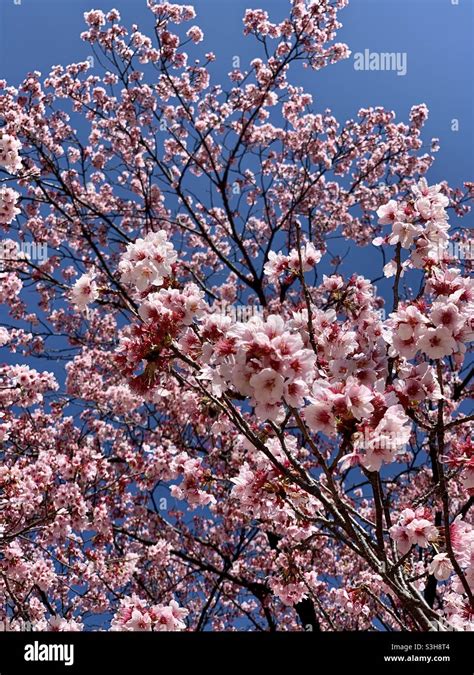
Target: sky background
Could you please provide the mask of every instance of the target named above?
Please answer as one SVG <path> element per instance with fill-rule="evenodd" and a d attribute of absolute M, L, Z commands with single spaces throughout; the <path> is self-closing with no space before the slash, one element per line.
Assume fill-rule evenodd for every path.
<path fill-rule="evenodd" d="M 422 133 L 428 152 L 431 138 L 439 138 L 441 148 L 427 177 L 431 184 L 445 179 L 454 187 L 474 178 L 474 110 L 472 33 L 474 25 L 474 0 L 350 0 L 349 6 L 338 13 L 343 26 L 335 39 L 347 43 L 352 53 L 350 58 L 317 72 L 299 67 L 291 68 L 290 83 L 302 85 L 313 97 L 313 110 L 318 113 L 329 107 L 341 124 L 357 115 L 358 109 L 379 105 L 396 112 L 396 120 L 407 122 L 411 105 L 426 103 L 431 113 Z M 54 65 L 83 61 L 92 54 L 90 45 L 81 40 L 80 34 L 86 27 L 82 14 L 89 9 L 118 9 L 126 26 L 136 23 L 144 34 L 152 35 L 153 17 L 144 0 L 0 0 L 0 77 L 16 87 L 31 70 L 39 70 L 45 78 Z M 213 50 L 217 59 L 211 66 L 212 82 L 222 82 L 225 89 L 231 86 L 228 76 L 236 56 L 240 58 L 242 70 L 246 70 L 251 59 L 262 55 L 255 38 L 242 36 L 242 18 L 247 7 L 267 9 L 271 21 L 280 21 L 288 12 L 289 0 L 195 0 L 196 21 L 205 32 L 205 40 L 193 52 L 193 57 Z M 355 272 L 373 280 L 380 276 L 382 269 L 381 251 L 370 245 L 362 248 L 344 240 L 329 241 L 329 255 L 324 256 L 317 269 L 319 277 L 333 271 L 329 263 L 333 255 L 347 255 L 339 270 L 346 278 Z M 364 51 L 406 53 L 407 71 L 403 77 L 392 71 L 355 70 L 355 55 Z M 377 281 L 378 292 L 386 299 L 386 312 L 391 312 L 393 278 Z M 48 366 L 62 382 L 64 364 L 48 361 Z M 2 349 L 2 360 L 18 363 L 18 356 Z M 472 214 L 462 220 L 462 225 L 472 227 Z M 21 297 L 28 303 L 25 289 Z M 31 362 L 32 367 L 46 366 Z M 451 212 L 451 224 L 456 221 Z"/>
<path fill-rule="evenodd" d="M 445 179 L 454 187 L 474 178 L 473 127 L 474 113 L 472 32 L 474 24 L 474 2 L 470 0 L 351 0 L 349 6 L 338 14 L 343 26 L 336 39 L 347 43 L 353 54 L 349 59 L 317 72 L 294 67 L 290 76 L 292 83 L 301 85 L 313 95 L 313 108 L 316 113 L 329 107 L 341 123 L 355 116 L 360 108 L 380 105 L 395 111 L 399 121 L 406 121 L 412 104 L 426 103 L 431 114 L 424 128 L 423 138 L 428 145 L 432 137 L 439 137 L 441 148 L 427 177 L 432 184 Z M 135 22 L 146 35 L 152 32 L 152 16 L 144 0 L 0 0 L 0 77 L 16 86 L 30 70 L 38 70 L 46 77 L 53 65 L 82 61 L 91 55 L 90 46 L 79 38 L 85 28 L 83 12 L 92 9 L 119 9 L 125 26 Z M 201 52 L 214 51 L 218 60 L 212 65 L 213 81 L 229 85 L 227 74 L 232 70 L 234 57 L 239 55 L 243 71 L 254 57 L 261 55 L 254 38 L 242 36 L 242 17 L 246 8 L 263 8 L 269 12 L 271 21 L 281 20 L 288 11 L 289 0 L 195 0 L 196 21 L 205 31 L 205 42 L 198 47 Z M 355 55 L 367 49 L 373 52 L 398 52 L 407 54 L 407 73 L 403 77 L 392 71 L 363 71 L 354 69 Z M 381 256 L 370 247 L 352 249 L 339 271 L 346 275 L 356 271 L 372 279 L 381 268 Z M 331 243 L 330 254 L 345 254 L 349 247 L 346 242 Z M 388 296 L 390 284 L 390 280 L 379 282 L 379 292 Z M 472 220 L 469 215 L 462 223 L 470 226 Z M 320 270 L 326 273 L 325 264 L 324 258 Z"/>
<path fill-rule="evenodd" d="M 434 180 L 446 179 L 456 184 L 472 175 L 472 160 L 474 105 L 472 75 L 474 68 L 474 53 L 472 49 L 472 32 L 474 24 L 474 2 L 468 0 L 426 0 L 351 0 L 349 7 L 338 13 L 343 25 L 337 38 L 347 43 L 353 53 L 350 59 L 318 72 L 298 70 L 299 80 L 314 97 L 314 108 L 330 107 L 338 118 L 352 118 L 360 107 L 380 105 L 396 110 L 399 120 L 405 120 L 411 105 L 423 102 L 430 108 L 430 118 L 426 126 L 426 138 L 440 137 L 441 149 L 431 175 Z M 89 45 L 81 41 L 79 34 L 84 29 L 83 12 L 90 9 L 119 9 L 125 24 L 136 22 L 145 33 L 150 32 L 152 18 L 144 0 L 15 0 L 0 0 L 0 76 L 16 85 L 29 70 L 40 70 L 45 76 L 53 65 L 84 60 L 90 53 Z M 217 59 L 214 71 L 222 80 L 231 69 L 233 55 L 241 56 L 242 69 L 257 54 L 254 40 L 242 36 L 242 17 L 246 8 L 262 8 L 268 11 L 272 20 L 280 20 L 289 6 L 288 0 L 194 0 L 198 23 L 205 32 L 204 48 L 215 52 Z M 358 71 L 354 70 L 354 54 L 367 49 L 380 52 L 406 52 L 408 67 L 406 76 L 398 76 L 396 72 Z M 459 132 L 451 131 L 452 119 L 459 119 Z"/>

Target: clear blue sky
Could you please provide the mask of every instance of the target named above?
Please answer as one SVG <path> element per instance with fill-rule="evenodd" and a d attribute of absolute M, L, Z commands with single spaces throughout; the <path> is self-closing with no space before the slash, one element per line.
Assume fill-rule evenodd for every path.
<path fill-rule="evenodd" d="M 396 111 L 398 120 L 406 121 L 411 105 L 424 102 L 430 108 L 430 117 L 425 127 L 424 140 L 440 137 L 441 149 L 429 174 L 432 183 L 445 179 L 454 186 L 474 177 L 473 141 L 474 101 L 472 78 L 474 59 L 472 45 L 474 6 L 473 0 L 353 0 L 339 15 L 343 25 L 337 39 L 346 42 L 353 53 L 350 59 L 318 72 L 296 68 L 291 81 L 301 84 L 313 95 L 315 111 L 330 107 L 340 121 L 355 116 L 359 108 L 380 105 Z M 81 41 L 79 35 L 84 28 L 83 12 L 90 9 L 119 9 L 125 24 L 137 23 L 143 32 L 151 32 L 152 18 L 144 0 L 21 0 L 21 4 L 15 4 L 15 0 L 0 0 L 0 76 L 16 85 L 29 70 L 39 70 L 47 76 L 52 65 L 82 61 L 90 54 L 89 45 Z M 227 83 L 227 73 L 232 69 L 232 57 L 239 55 L 243 69 L 257 54 L 255 42 L 242 36 L 242 17 L 246 8 L 260 7 L 269 11 L 272 18 L 281 19 L 289 5 L 288 0 L 194 0 L 197 13 L 197 21 L 206 33 L 203 51 L 212 50 L 218 56 L 212 70 L 215 80 Z M 354 54 L 366 50 L 380 52 L 401 52 L 407 54 L 407 74 L 403 77 L 392 71 L 358 71 L 354 69 Z M 356 269 L 370 277 L 374 272 L 374 249 L 370 247 L 350 254 L 340 271 L 347 274 Z M 331 246 L 332 252 L 344 252 L 348 245 Z M 452 131 L 453 119 L 458 121 L 459 131 Z M 387 290 L 383 281 L 380 286 L 381 293 Z"/>
<path fill-rule="evenodd" d="M 315 108 L 331 107 L 338 118 L 352 117 L 361 106 L 382 105 L 395 110 L 401 120 L 405 118 L 412 103 L 426 102 L 431 113 L 426 136 L 438 136 L 441 140 L 441 151 L 432 174 L 434 179 L 446 178 L 455 184 L 472 175 L 473 163 L 472 157 L 474 106 L 472 75 L 474 68 L 474 54 L 472 48 L 472 34 L 474 23 L 474 3 L 470 0 L 458 0 L 458 5 L 452 5 L 453 0 L 351 0 L 349 7 L 339 13 L 344 25 L 339 34 L 341 40 L 347 42 L 353 53 L 365 50 L 407 53 L 408 71 L 406 76 L 400 77 L 394 72 L 355 71 L 353 58 L 316 73 L 309 71 L 300 74 L 300 80 L 315 97 Z M 115 7 L 120 10 L 125 23 L 136 22 L 145 33 L 151 25 L 151 15 L 144 0 L 22 0 L 18 6 L 11 0 L 0 0 L 0 76 L 16 84 L 27 71 L 35 69 L 46 75 L 52 65 L 83 60 L 89 55 L 89 46 L 80 40 L 79 33 L 84 29 L 83 12 L 93 8 L 107 10 Z M 214 51 L 218 57 L 215 72 L 225 77 L 231 68 L 231 58 L 239 54 L 243 66 L 255 56 L 252 38 L 242 38 L 242 16 L 246 8 L 264 7 L 276 18 L 281 18 L 289 4 L 286 0 L 194 0 L 198 16 L 197 21 L 206 33 L 205 47 Z M 460 128 L 459 132 L 451 132 L 451 121 L 458 118 Z"/>
<path fill-rule="evenodd" d="M 473 128 L 474 114 L 472 29 L 474 25 L 474 0 L 351 0 L 349 6 L 340 12 L 339 17 L 343 24 L 337 39 L 347 43 L 352 52 L 351 58 L 318 72 L 294 68 L 290 80 L 301 85 L 313 95 L 315 112 L 331 108 L 340 122 L 355 116 L 359 108 L 380 105 L 395 111 L 400 121 L 406 121 L 412 104 L 426 103 L 431 111 L 423 136 L 427 143 L 433 137 L 439 137 L 441 148 L 428 175 L 430 183 L 446 180 L 454 187 L 474 178 Z M 8 0 L 0 0 L 0 77 L 16 86 L 30 70 L 38 70 L 46 77 L 53 65 L 82 61 L 91 54 L 90 46 L 78 37 L 85 28 L 83 12 L 92 9 L 119 9 L 125 24 L 137 23 L 143 32 L 152 34 L 153 17 L 143 0 Z M 246 8 L 264 7 L 275 21 L 280 19 L 288 12 L 289 0 L 194 0 L 198 23 L 205 31 L 205 40 L 199 49 L 216 53 L 217 60 L 212 66 L 213 81 L 228 85 L 227 73 L 232 69 L 233 56 L 240 56 L 242 69 L 260 52 L 253 38 L 242 36 L 242 17 Z M 348 241 L 331 242 L 330 254 L 343 254 L 351 249 L 340 270 L 345 276 L 357 272 L 373 280 L 381 272 L 381 259 L 374 247 L 349 247 Z M 392 71 L 355 71 L 354 55 L 366 49 L 375 52 L 406 52 L 407 72 L 403 77 Z M 380 293 L 388 299 L 391 295 L 391 279 L 377 282 Z M 319 267 L 320 272 L 327 273 L 330 269 L 327 255 Z M 467 216 L 462 224 L 472 226 L 472 216 Z M 459 131 L 452 131 L 453 120 L 457 120 Z"/>

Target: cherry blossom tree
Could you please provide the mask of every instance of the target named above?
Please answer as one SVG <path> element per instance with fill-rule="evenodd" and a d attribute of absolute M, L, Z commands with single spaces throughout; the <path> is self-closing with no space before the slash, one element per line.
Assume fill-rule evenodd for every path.
<path fill-rule="evenodd" d="M 117 10 L 86 12 L 83 39 L 89 43 L 95 60 L 55 67 L 47 77 L 31 72 L 17 89 L 0 81 L 0 224 L 3 230 L 0 293 L 5 319 L 0 335 L 5 361 L 0 367 L 1 615 L 16 630 L 29 621 L 39 630 L 413 630 L 465 630 L 474 629 L 473 418 L 467 407 L 473 372 L 468 349 L 472 339 L 474 290 L 470 262 L 458 253 L 469 244 L 469 230 L 459 223 L 468 210 L 474 186 L 431 185 L 426 177 L 437 141 L 425 148 L 421 132 L 429 111 L 424 104 L 414 106 L 406 123 L 384 108 L 361 109 L 354 118 L 340 124 L 329 110 L 315 113 L 310 95 L 290 80 L 300 66 L 318 71 L 349 56 L 348 47 L 335 41 L 344 0 L 290 0 L 287 19 L 274 24 L 265 10 L 246 10 L 242 25 L 256 56 L 246 70 L 232 69 L 225 84 L 212 82 L 213 53 L 201 50 L 204 37 L 191 6 L 150 1 L 150 34 L 123 26 Z M 329 250 L 336 235 L 355 246 L 371 246 L 375 279 L 340 274 L 341 259 Z M 383 299 L 373 283 L 388 277 L 392 296 Z M 240 305 L 252 310 L 243 322 L 226 309 Z M 39 261 L 27 243 L 47 247 L 48 258 Z M 333 272 L 320 276 L 325 261 Z"/>

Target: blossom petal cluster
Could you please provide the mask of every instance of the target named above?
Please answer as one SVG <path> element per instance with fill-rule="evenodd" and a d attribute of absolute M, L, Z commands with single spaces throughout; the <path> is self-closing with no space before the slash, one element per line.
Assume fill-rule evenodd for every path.
<path fill-rule="evenodd" d="M 16 206 L 20 195 L 14 190 L 5 186 L 0 186 L 0 225 L 8 225 L 12 223 L 16 216 L 20 213 L 20 209 Z"/>
<path fill-rule="evenodd" d="M 160 286 L 165 278 L 171 274 L 173 264 L 176 260 L 177 256 L 172 244 L 168 239 L 168 235 L 163 229 L 156 232 L 150 232 L 143 238 L 137 239 L 133 244 L 129 244 L 125 253 L 122 257 L 119 267 L 122 282 L 133 285 L 140 291 L 144 291 L 150 286 Z"/>
<path fill-rule="evenodd" d="M 99 296 L 97 285 L 95 280 L 95 276 L 91 273 L 87 273 L 82 275 L 75 283 L 70 292 L 70 301 L 81 311 L 85 311 L 88 305 L 94 302 Z"/>
<path fill-rule="evenodd" d="M 22 146 L 20 141 L 12 135 L 0 131 L 0 166 L 10 173 L 15 175 L 21 168 L 22 164 L 19 152 Z"/>
<path fill-rule="evenodd" d="M 203 335 L 209 335 L 209 339 L 204 348 L 203 359 L 207 365 L 201 377 L 219 382 L 218 389 L 213 390 L 218 394 L 227 387 L 248 398 L 258 418 L 276 420 L 281 415 L 283 402 L 290 406 L 301 405 L 309 390 L 309 384 L 314 377 L 315 356 L 311 349 L 306 348 L 300 335 L 295 331 L 288 330 L 281 316 L 270 315 L 265 320 L 257 316 L 253 317 L 246 323 L 238 323 L 230 327 L 224 322 L 211 317 L 203 321 Z"/>
<path fill-rule="evenodd" d="M 395 542 L 400 553 L 405 554 L 415 545 L 425 548 L 432 542 L 438 538 L 439 534 L 437 528 L 427 517 L 424 507 L 415 510 L 409 509 L 405 509 L 401 512 L 398 523 L 394 525 L 390 528 L 390 535 Z"/>
<path fill-rule="evenodd" d="M 173 600 L 167 605 L 153 605 L 149 606 L 135 594 L 130 597 L 126 597 L 121 603 L 119 608 L 116 613 L 112 622 L 111 630 L 129 632 L 161 631 L 174 632 L 186 630 L 186 625 L 183 620 L 187 616 L 188 612 L 186 609 L 180 608 L 177 602 Z"/>
<path fill-rule="evenodd" d="M 281 253 L 277 253 L 273 250 L 269 252 L 267 261 L 264 267 L 264 271 L 266 275 L 272 283 L 276 283 L 283 274 L 298 275 L 301 269 L 303 273 L 312 270 L 322 257 L 322 253 L 315 248 L 313 244 L 309 242 L 299 252 L 295 249 L 291 251 L 289 255 L 285 255 Z"/>

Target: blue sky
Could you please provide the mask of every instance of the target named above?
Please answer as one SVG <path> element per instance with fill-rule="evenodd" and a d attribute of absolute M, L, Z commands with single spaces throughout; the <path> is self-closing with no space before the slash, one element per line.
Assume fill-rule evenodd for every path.
<path fill-rule="evenodd" d="M 474 63 L 471 38 L 474 21 L 474 2 L 470 0 L 351 0 L 349 6 L 338 14 L 343 26 L 336 39 L 347 43 L 353 54 L 349 59 L 317 72 L 295 67 L 290 74 L 291 83 L 303 85 L 313 96 L 313 109 L 318 112 L 330 107 L 341 123 L 357 114 L 358 108 L 381 105 L 395 111 L 399 121 L 406 121 L 412 104 L 426 103 L 431 113 L 422 135 L 427 145 L 432 137 L 439 137 L 441 148 L 428 175 L 431 184 L 445 179 L 454 187 L 474 178 L 473 130 L 474 102 L 472 82 Z M 79 38 L 85 28 L 83 13 L 91 9 L 119 9 L 125 24 L 137 23 L 144 33 L 152 34 L 153 18 L 144 0 L 0 0 L 0 77 L 16 86 L 30 70 L 38 70 L 46 77 L 53 65 L 82 61 L 91 55 L 90 45 Z M 194 0 L 198 23 L 205 31 L 205 42 L 198 47 L 201 52 L 214 51 L 217 58 L 212 67 L 213 81 L 229 86 L 227 75 L 232 68 L 234 56 L 240 56 L 242 70 L 260 52 L 255 40 L 242 34 L 242 17 L 246 8 L 264 7 L 275 21 L 282 19 L 288 11 L 289 0 Z M 347 277 L 355 271 L 373 280 L 381 274 L 381 256 L 373 247 L 356 247 L 345 241 L 330 241 L 330 255 L 349 253 L 339 271 Z M 368 71 L 355 69 L 356 55 L 365 51 L 406 53 L 407 73 L 401 77 L 395 71 Z M 391 279 L 377 282 L 379 292 L 387 299 L 386 311 L 391 311 Z M 318 267 L 320 273 L 332 272 L 327 255 Z M 63 363 L 50 365 L 62 381 Z M 472 225 L 472 216 L 463 219 L 463 225 Z M 15 355 L 5 354 L 7 360 L 15 360 Z"/>
<path fill-rule="evenodd" d="M 357 114 L 358 108 L 381 105 L 395 111 L 399 121 L 406 121 L 412 104 L 426 103 L 431 113 L 422 133 L 426 144 L 433 137 L 439 138 L 441 148 L 428 175 L 429 183 L 446 180 L 454 187 L 474 178 L 473 130 L 474 104 L 472 77 L 474 62 L 471 39 L 474 22 L 474 2 L 470 0 L 351 0 L 349 6 L 338 14 L 343 26 L 336 39 L 347 43 L 352 52 L 351 58 L 317 72 L 295 67 L 290 74 L 291 83 L 303 85 L 313 96 L 313 109 L 317 112 L 330 108 L 341 123 Z M 120 10 L 124 24 L 137 23 L 143 32 L 152 34 L 153 18 L 144 0 L 0 0 L 0 77 L 16 86 L 30 70 L 38 70 L 46 77 L 53 65 L 82 61 L 91 55 L 90 45 L 79 38 L 85 28 L 83 12 L 94 8 L 106 11 L 114 7 Z M 289 0 L 194 0 L 198 23 L 205 31 L 205 42 L 198 47 L 201 52 L 214 51 L 217 58 L 212 67 L 213 81 L 230 87 L 227 75 L 232 68 L 234 56 L 240 56 L 242 70 L 260 52 L 254 38 L 242 36 L 242 17 L 246 8 L 265 8 L 273 20 L 280 20 L 288 12 Z M 349 254 L 340 269 L 345 276 L 357 272 L 373 280 L 381 274 L 381 256 L 373 247 L 351 247 L 349 242 L 339 240 L 330 242 L 330 254 Z M 365 52 L 392 52 L 406 55 L 407 72 L 402 77 L 393 71 L 355 70 L 356 54 Z M 379 292 L 388 300 L 391 296 L 391 279 L 377 282 Z M 328 255 L 317 268 L 324 273 L 331 272 Z M 463 226 L 472 226 L 472 216 L 463 219 Z"/>
<path fill-rule="evenodd" d="M 425 102 L 430 109 L 430 119 L 426 127 L 427 137 L 438 136 L 441 140 L 441 151 L 432 173 L 434 179 L 445 178 L 455 183 L 468 177 L 473 167 L 472 153 L 465 151 L 473 145 L 474 101 L 472 83 L 474 56 L 471 46 L 474 17 L 474 3 L 470 0 L 435 0 L 353 0 L 340 14 L 343 25 L 338 38 L 348 43 L 353 55 L 350 59 L 317 73 L 309 71 L 299 73 L 299 79 L 315 98 L 315 108 L 331 107 L 338 118 L 352 117 L 361 106 L 382 105 L 395 110 L 400 119 L 404 118 L 413 103 Z M 151 15 L 144 0 L 21 0 L 21 4 L 15 4 L 15 0 L 0 0 L 0 76 L 17 84 L 26 72 L 36 69 L 47 75 L 52 65 L 83 60 L 89 55 L 89 46 L 80 40 L 79 33 L 84 29 L 83 12 L 93 8 L 106 10 L 115 7 L 119 10 L 125 23 L 137 22 L 145 33 L 151 25 Z M 198 22 L 206 33 L 205 47 L 217 54 L 215 73 L 223 79 L 231 67 L 232 57 L 239 54 L 243 66 L 255 56 L 254 40 L 242 36 L 242 15 L 247 7 L 262 7 L 277 19 L 283 16 L 288 6 L 287 0 L 194 0 Z M 354 71 L 354 54 L 365 50 L 407 53 L 407 76 L 398 76 L 396 72 Z M 459 120 L 459 132 L 450 131 L 453 118 Z"/>
<path fill-rule="evenodd" d="M 339 15 L 343 25 L 337 38 L 347 43 L 353 54 L 349 59 L 318 72 L 296 68 L 291 75 L 292 82 L 303 85 L 314 97 L 314 110 L 319 111 L 329 107 L 341 122 L 356 115 L 359 108 L 380 105 L 395 111 L 400 121 L 405 121 L 413 104 L 426 103 L 431 111 L 423 136 L 427 143 L 433 137 L 440 137 L 441 149 L 428 176 L 431 183 L 446 179 L 453 187 L 474 176 L 473 141 L 474 100 L 472 82 L 474 63 L 471 38 L 474 21 L 474 3 L 470 0 L 353 0 Z M 151 33 L 152 17 L 144 0 L 0 0 L 0 76 L 17 85 L 28 71 L 39 70 L 46 76 L 53 65 L 82 61 L 90 55 L 90 47 L 78 37 L 84 28 L 83 12 L 92 8 L 106 10 L 117 7 L 125 24 L 137 23 L 143 32 Z M 259 53 L 255 40 L 242 36 L 242 17 L 246 8 L 264 7 L 276 21 L 284 16 L 289 5 L 288 0 L 195 0 L 197 21 L 206 34 L 202 51 L 213 50 L 218 58 L 213 68 L 214 80 L 227 84 L 227 74 L 232 68 L 232 57 L 240 56 L 242 68 Z M 406 54 L 408 72 L 403 77 L 392 71 L 355 71 L 355 55 L 367 49 L 373 52 L 393 52 Z M 370 277 L 374 270 L 374 253 L 378 265 L 380 260 L 372 247 L 353 251 L 340 270 L 348 275 L 355 270 Z M 344 253 L 348 244 L 342 242 L 331 247 L 331 252 Z M 388 291 L 388 282 L 381 282 L 381 293 Z"/>

